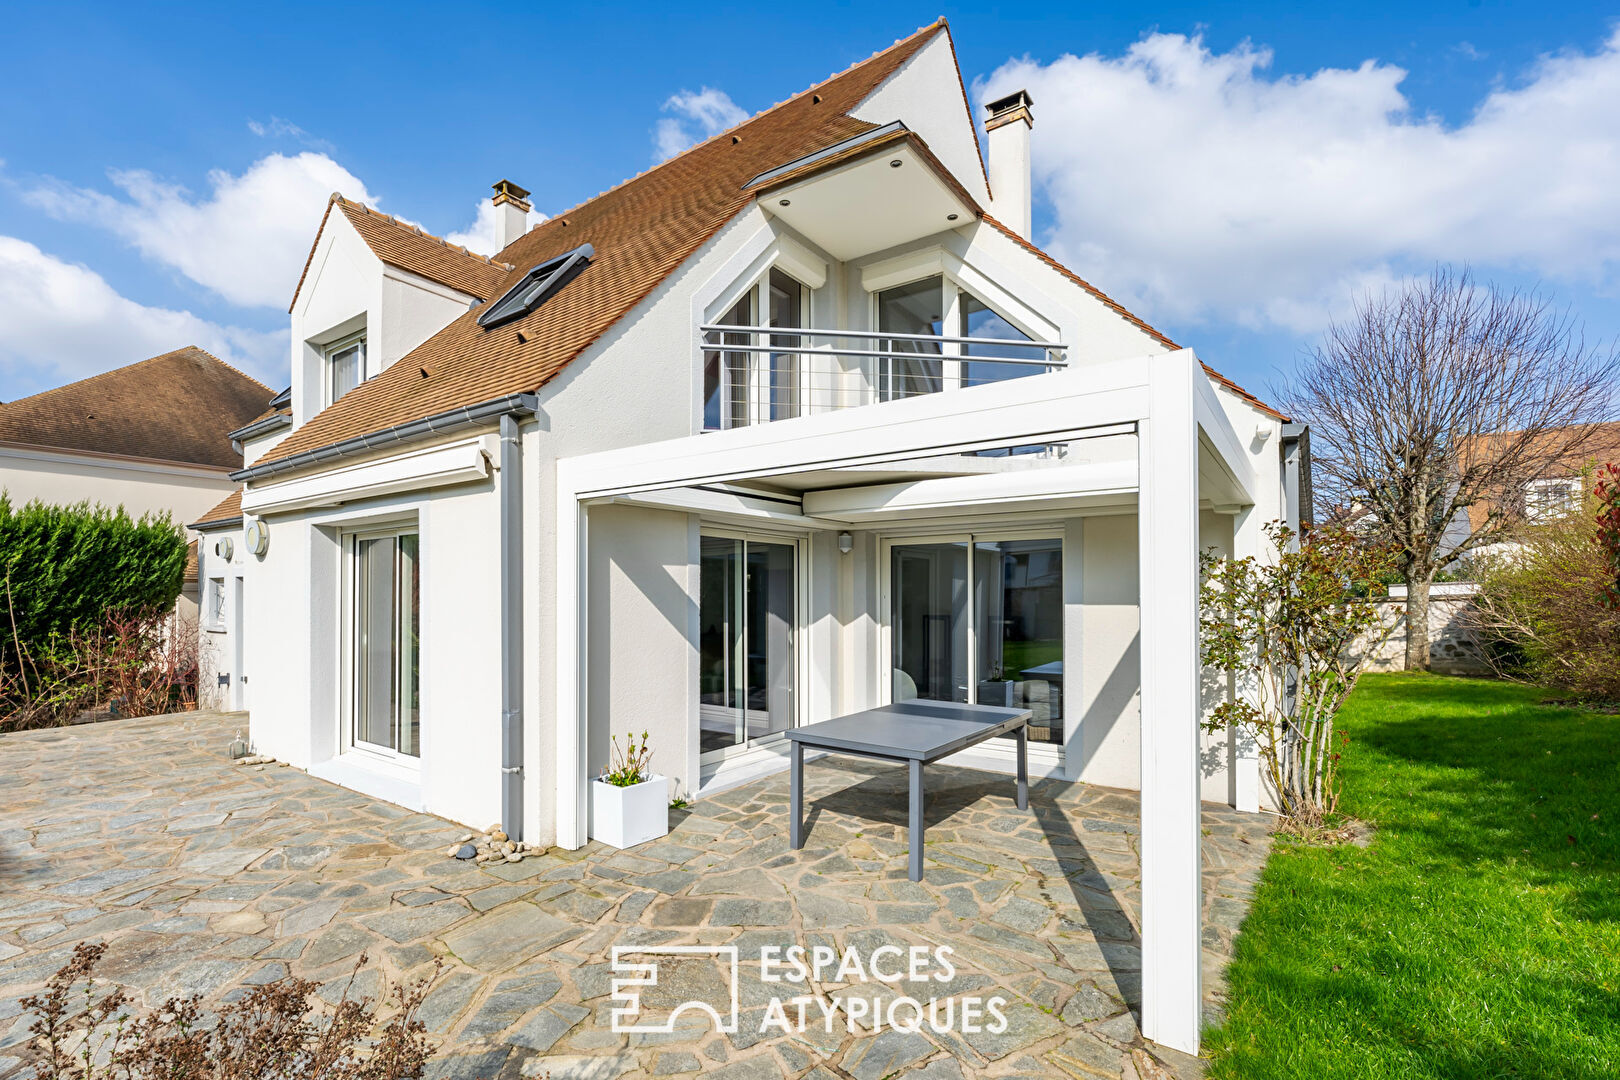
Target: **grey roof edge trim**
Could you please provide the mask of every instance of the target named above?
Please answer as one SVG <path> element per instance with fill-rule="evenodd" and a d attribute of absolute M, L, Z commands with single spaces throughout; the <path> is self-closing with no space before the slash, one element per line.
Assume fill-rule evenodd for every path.
<path fill-rule="evenodd" d="M 910 131 L 902 121 L 895 120 L 768 170 L 757 175 L 741 186 L 744 191 L 778 177 L 899 131 Z"/>
<path fill-rule="evenodd" d="M 538 410 L 538 395 L 528 392 L 520 392 L 491 399 L 471 406 L 461 407 L 320 447 L 231 473 L 230 478 L 239 482 L 262 479 L 305 466 L 328 463 L 365 451 L 394 446 L 487 423 L 505 414 L 532 414 Z"/>
<path fill-rule="evenodd" d="M 279 428 L 292 423 L 292 416 L 288 413 L 278 413 L 256 420 L 234 431 L 228 433 L 227 437 L 233 441 L 247 439 Z"/>
<path fill-rule="evenodd" d="M 239 514 L 233 517 L 207 520 L 186 524 L 185 528 L 197 531 L 203 531 L 241 523 L 244 519 L 243 515 Z"/>

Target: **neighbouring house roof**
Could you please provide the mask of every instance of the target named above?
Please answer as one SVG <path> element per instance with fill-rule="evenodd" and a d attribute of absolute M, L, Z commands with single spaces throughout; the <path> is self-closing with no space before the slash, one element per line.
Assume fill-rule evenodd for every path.
<path fill-rule="evenodd" d="M 189 346 L 0 406 L 0 441 L 82 452 L 91 452 L 224 468 L 239 467 L 241 460 L 227 433 L 260 414 L 274 391 L 201 349 Z"/>
<path fill-rule="evenodd" d="M 1556 454 L 1536 479 L 1549 480 L 1581 477 L 1589 466 L 1601 466 L 1612 463 L 1620 464 L 1620 420 L 1591 425 L 1592 430 L 1576 450 Z M 1485 524 L 1490 512 L 1498 506 L 1497 500 L 1484 500 L 1471 504 L 1467 511 L 1470 529 L 1476 530 Z M 1576 429 L 1559 428 L 1548 431 L 1537 443 L 1543 447 L 1542 453 L 1550 452 L 1561 443 L 1562 434 Z M 1489 452 L 1490 445 L 1517 433 L 1508 433 L 1504 435 L 1486 435 L 1478 441 Z M 1462 452 L 1465 459 L 1474 452 L 1474 447 L 1465 447 Z"/>
<path fill-rule="evenodd" d="M 419 420 L 538 390 L 628 313 L 759 194 L 747 184 L 759 175 L 881 127 L 848 115 L 936 36 L 950 33 L 943 17 L 885 50 L 541 224 L 498 253 L 512 268 L 491 295 L 500 296 L 537 265 L 589 243 L 595 251 L 590 264 L 575 280 L 531 314 L 489 329 L 479 326 L 477 309 L 461 316 L 398 362 L 358 387 L 306 423 L 254 465 L 264 466 Z M 1032 251 L 1161 341 L 1174 344 L 1026 242 Z M 1274 416 L 1278 414 L 1212 372 L 1222 383 Z"/>
<path fill-rule="evenodd" d="M 183 577 L 183 581 L 188 584 L 195 584 L 199 577 L 199 567 L 198 540 L 191 540 L 187 546 L 187 557 Z"/>
<path fill-rule="evenodd" d="M 345 216 L 375 255 L 384 263 L 419 275 L 482 300 L 487 300 L 496 295 L 513 266 L 478 254 L 333 192 L 289 307 L 291 311 L 306 279 L 320 235 L 334 207 Z"/>
<path fill-rule="evenodd" d="M 243 489 L 239 486 L 235 491 L 205 513 L 195 522 L 187 524 L 188 528 L 199 531 L 229 526 L 241 522 L 243 516 L 241 504 Z"/>

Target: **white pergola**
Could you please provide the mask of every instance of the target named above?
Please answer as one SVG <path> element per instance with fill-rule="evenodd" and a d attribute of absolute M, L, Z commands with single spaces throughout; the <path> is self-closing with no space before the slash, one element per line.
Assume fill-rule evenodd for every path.
<path fill-rule="evenodd" d="M 1237 514 L 1234 555 L 1259 555 L 1253 467 L 1194 354 L 1185 350 L 1138 360 L 1075 368 L 984 386 L 559 460 L 557 464 L 557 839 L 566 848 L 587 843 L 587 603 L 588 505 L 593 501 L 661 490 L 889 462 L 1016 445 L 1062 443 L 1112 429 L 1136 432 L 1140 578 L 1142 928 L 1142 1031 L 1146 1037 L 1184 1052 L 1197 1053 L 1201 1019 L 1201 894 L 1200 811 L 1199 505 Z M 1239 771 L 1239 808 L 1256 809 L 1259 777 Z"/>

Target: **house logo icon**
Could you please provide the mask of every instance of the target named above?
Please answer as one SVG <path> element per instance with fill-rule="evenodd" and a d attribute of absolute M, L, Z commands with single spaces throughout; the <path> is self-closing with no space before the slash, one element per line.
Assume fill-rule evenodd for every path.
<path fill-rule="evenodd" d="M 615 946 L 612 951 L 612 966 L 615 976 L 609 985 L 615 1005 L 611 1013 L 611 1026 L 614 1033 L 672 1033 L 682 1015 L 706 1013 L 719 1033 L 735 1033 L 738 1028 L 738 950 L 736 945 L 672 945 L 664 946 Z M 660 976 L 671 969 L 681 969 L 690 985 L 709 985 L 730 997 L 724 1012 L 717 992 L 714 1000 L 669 1000 L 669 982 L 663 983 L 664 994 L 659 994 Z"/>

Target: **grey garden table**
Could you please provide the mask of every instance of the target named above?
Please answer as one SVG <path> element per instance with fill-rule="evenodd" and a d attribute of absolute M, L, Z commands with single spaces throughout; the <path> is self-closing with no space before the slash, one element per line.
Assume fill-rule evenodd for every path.
<path fill-rule="evenodd" d="M 1017 734 L 1017 807 L 1027 810 L 1027 723 L 1033 714 L 1029 709 L 913 699 L 787 730 L 791 756 L 790 781 L 791 847 L 799 850 L 804 844 L 803 809 L 803 756 L 806 748 L 909 763 L 909 877 L 913 882 L 923 879 L 924 805 L 923 766 L 959 750 L 1005 733 Z"/>

